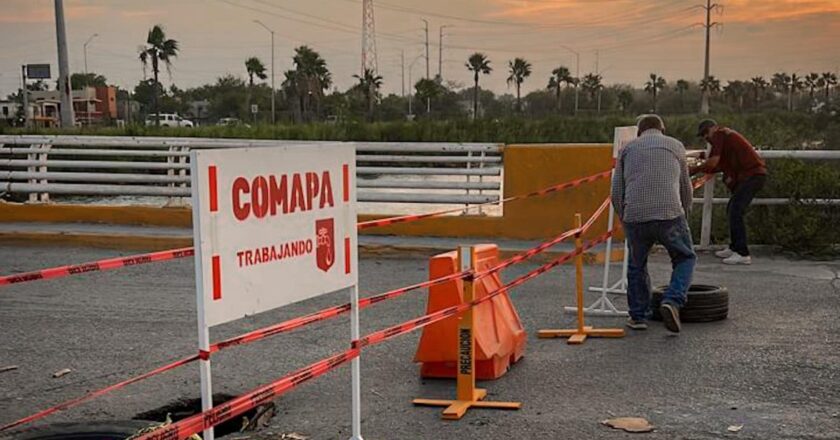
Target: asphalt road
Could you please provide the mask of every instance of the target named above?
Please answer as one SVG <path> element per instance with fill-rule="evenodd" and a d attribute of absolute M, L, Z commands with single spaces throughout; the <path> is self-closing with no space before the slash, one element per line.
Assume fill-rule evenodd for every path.
<path fill-rule="evenodd" d="M 694 282 L 727 286 L 731 290 L 730 319 L 713 324 L 685 324 L 682 335 L 673 338 L 658 324 L 646 332 L 631 332 L 622 340 L 590 340 L 581 346 L 569 346 L 560 340 L 537 340 L 536 329 L 574 326 L 573 317 L 561 314 L 561 306 L 573 304 L 573 270 L 565 266 L 527 283 L 510 294 L 530 335 L 525 358 L 500 380 L 480 384 L 490 391 L 489 399 L 522 401 L 523 409 L 513 412 L 474 410 L 459 422 L 443 422 L 438 409 L 412 407 L 412 397 L 448 398 L 455 393 L 452 381 L 422 381 L 412 360 L 420 333 L 404 336 L 368 350 L 363 355 L 363 433 L 366 439 L 611 439 L 615 438 L 686 439 L 745 438 L 758 439 L 840 439 L 840 262 L 816 263 L 759 257 L 753 267 L 725 267 L 703 255 Z M 0 373 L 0 425 L 196 351 L 196 331 L 192 261 L 187 259 L 66 278 L 0 288 L 0 367 L 17 364 L 18 370 Z M 216 391 L 236 395 L 346 348 L 350 323 L 346 316 L 246 346 L 233 348 L 214 355 L 213 378 Z M 296 432 L 318 439 L 348 439 L 350 412 L 349 368 L 345 367 L 300 387 L 277 401 L 279 412 L 262 435 L 276 439 L 281 432 Z M 197 365 L 189 365 L 48 418 L 46 422 L 126 419 L 182 398 L 199 396 Z M 0 273 L 5 274 L 120 255 L 114 251 L 66 248 L 0 247 Z M 427 262 L 423 259 L 363 259 L 360 265 L 363 296 L 427 279 Z M 345 298 L 331 294 L 213 329 L 213 341 L 342 302 Z M 425 307 L 424 291 L 380 304 L 362 312 L 363 334 L 420 315 Z M 641 416 L 657 426 L 654 433 L 631 435 L 601 426 L 599 421 L 616 416 Z M 650 270 L 656 283 L 666 280 L 670 266 L 662 256 L 655 256 Z M 602 272 L 599 266 L 586 266 L 587 285 L 597 285 Z M 623 320 L 604 318 L 588 321 L 596 326 L 620 326 Z M 523 264 L 505 272 L 507 280 L 536 266 Z M 74 371 L 56 380 L 51 374 L 67 367 Z M 739 434 L 726 433 L 730 425 L 744 425 Z"/>

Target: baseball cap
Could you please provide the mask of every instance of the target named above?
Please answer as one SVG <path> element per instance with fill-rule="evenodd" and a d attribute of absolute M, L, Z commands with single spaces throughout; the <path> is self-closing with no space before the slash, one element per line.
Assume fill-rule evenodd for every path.
<path fill-rule="evenodd" d="M 708 129 L 717 125 L 718 125 L 716 121 L 712 119 L 704 119 L 699 123 L 698 128 L 697 136 L 702 137 Z"/>

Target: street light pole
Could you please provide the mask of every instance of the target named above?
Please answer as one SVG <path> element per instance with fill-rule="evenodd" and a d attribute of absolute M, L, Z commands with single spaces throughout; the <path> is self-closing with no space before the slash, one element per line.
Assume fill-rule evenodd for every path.
<path fill-rule="evenodd" d="M 443 42 L 444 36 L 443 29 L 454 26 L 450 25 L 441 25 L 439 29 L 439 61 L 438 76 L 442 82 L 443 78 L 442 73 L 443 51 Z"/>
<path fill-rule="evenodd" d="M 259 20 L 254 20 L 254 22 L 258 24 L 267 30 L 271 35 L 271 85 L 272 91 L 271 102 L 272 124 L 276 124 L 275 98 L 276 94 L 275 81 L 275 32 Z"/>
<path fill-rule="evenodd" d="M 59 73 L 58 89 L 60 94 L 61 114 L 61 127 L 64 129 L 73 128 L 75 123 L 74 112 L 70 87 L 70 77 L 66 33 L 65 18 L 63 0 L 54 0 L 56 35 L 58 57 Z"/>
<path fill-rule="evenodd" d="M 98 33 L 94 33 L 89 37 L 83 45 L 84 63 L 84 91 L 85 101 L 86 119 L 89 126 L 91 122 L 89 103 L 88 88 L 88 74 L 87 51 L 87 47 L 94 38 L 98 37 Z"/>
<path fill-rule="evenodd" d="M 429 79 L 430 75 L 430 71 L 429 66 L 430 62 L 429 55 L 429 22 L 425 19 L 421 19 L 424 23 L 425 39 L 425 48 L 426 70 L 426 74 L 425 79 Z"/>
<path fill-rule="evenodd" d="M 578 83 L 575 86 L 575 101 L 574 114 L 577 115 L 579 107 L 580 71 L 580 53 L 565 45 L 561 44 L 559 46 L 564 49 L 574 54 L 576 58 L 576 79 Z"/>

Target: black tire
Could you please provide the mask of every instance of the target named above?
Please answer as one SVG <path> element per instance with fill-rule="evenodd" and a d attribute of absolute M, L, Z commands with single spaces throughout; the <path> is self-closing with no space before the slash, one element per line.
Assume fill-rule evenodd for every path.
<path fill-rule="evenodd" d="M 134 420 L 126 421 L 100 422 L 78 423 L 61 423 L 26 429 L 4 435 L 0 434 L 0 439 L 31 440 L 123 440 L 133 435 L 140 430 L 154 424 L 153 422 Z"/>
<path fill-rule="evenodd" d="M 728 290 L 724 287 L 705 285 L 691 285 L 688 292 L 686 305 L 680 311 L 680 318 L 682 322 L 710 322 L 722 320 L 728 318 L 729 298 Z M 661 321 L 661 316 L 658 309 L 661 304 L 662 299 L 666 286 L 661 286 L 653 289 L 652 294 L 652 301 L 651 305 L 653 313 L 653 320 Z"/>

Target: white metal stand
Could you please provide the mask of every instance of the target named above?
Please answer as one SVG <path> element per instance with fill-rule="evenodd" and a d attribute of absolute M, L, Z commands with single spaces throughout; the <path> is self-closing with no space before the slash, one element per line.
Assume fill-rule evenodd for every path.
<path fill-rule="evenodd" d="M 606 244 L 603 281 L 601 287 L 590 287 L 589 291 L 601 292 L 600 297 L 589 306 L 584 308 L 584 314 L 592 316 L 606 316 L 610 317 L 621 316 L 629 316 L 628 312 L 619 310 L 612 302 L 607 295 L 608 293 L 621 294 L 626 294 L 627 269 L 629 254 L 626 239 L 624 243 L 624 253 L 621 279 L 612 285 L 609 286 L 613 239 L 611 235 L 607 240 Z M 613 157 L 615 161 L 621 148 L 629 142 L 637 137 L 637 127 L 616 127 L 614 133 Z M 612 203 L 609 208 L 607 232 L 614 232 L 615 213 Z M 567 313 L 577 313 L 577 307 L 563 307 Z M 611 176 L 614 176 L 615 172 L 614 168 Z"/>
<path fill-rule="evenodd" d="M 206 411 L 213 408 L 212 382 L 211 369 L 211 360 L 208 358 L 199 360 L 201 391 L 202 411 Z M 203 322 L 199 324 L 199 350 L 209 353 L 209 328 Z M 203 440 L 214 440 L 214 428 L 210 427 L 204 431 Z"/>
<path fill-rule="evenodd" d="M 361 433 L 361 398 L 360 383 L 361 379 L 360 374 L 360 356 L 356 356 L 351 362 L 352 378 L 352 435 L 351 440 L 363 440 Z M 358 286 L 356 285 L 350 288 L 351 294 L 351 340 L 355 341 L 359 339 L 360 335 L 359 322 L 359 308 L 358 303 L 359 297 L 358 290 Z"/>

